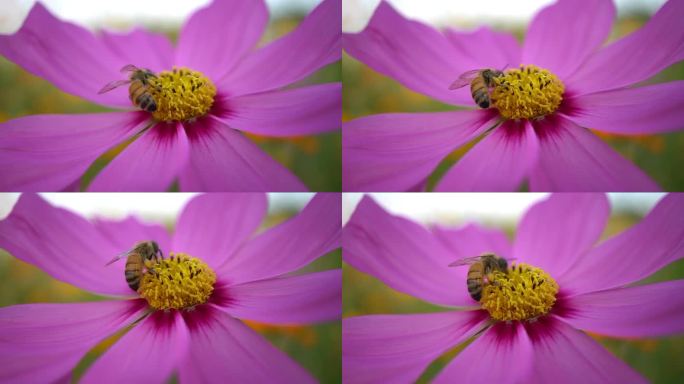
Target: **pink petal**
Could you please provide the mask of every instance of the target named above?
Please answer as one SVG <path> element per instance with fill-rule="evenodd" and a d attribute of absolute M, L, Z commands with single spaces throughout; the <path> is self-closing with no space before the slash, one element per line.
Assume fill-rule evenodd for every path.
<path fill-rule="evenodd" d="M 563 318 L 567 323 L 576 328 L 600 334 L 618 337 L 651 337 L 664 336 L 684 332 L 684 298 L 681 294 L 684 290 L 684 280 L 678 280 L 668 282 L 588 293 L 568 298 L 569 313 Z"/>
<path fill-rule="evenodd" d="M 176 226 L 171 250 L 175 252 L 182 252 L 201 259 L 207 263 L 213 268 L 217 268 L 251 237 L 256 231 L 266 215 L 268 203 L 265 194 L 254 193 L 250 194 L 233 193 L 229 194 L 219 193 L 212 193 L 193 198 L 185 207 L 178 220 Z"/>
<path fill-rule="evenodd" d="M 241 322 L 212 307 L 207 307 L 183 314 L 189 327 L 191 340 L 189 354 L 179 366 L 179 378 L 181 383 L 303 383 L 315 383 L 314 378 L 296 362 Z"/>
<path fill-rule="evenodd" d="M 467 86 L 457 91 L 449 90 L 449 86 L 463 73 L 476 68 L 483 61 L 471 59 L 460 52 L 445 35 L 427 25 L 404 18 L 388 3 L 383 1 L 379 4 L 366 28 L 360 34 L 343 34 L 343 47 L 348 54 L 379 72 L 393 78 L 413 90 L 449 104 L 475 105 Z M 486 67 L 501 65 L 505 63 L 492 63 Z"/>
<path fill-rule="evenodd" d="M 371 198 L 367 196 L 360 202 L 351 218 L 345 226 L 343 234 L 343 260 L 352 266 L 379 279 L 392 288 L 429 302 L 449 306 L 472 305 L 473 303 L 465 288 L 465 276 L 462 270 L 448 267 L 449 263 L 456 259 L 447 247 L 428 230 L 409 220 L 388 214 Z"/>
<path fill-rule="evenodd" d="M 299 214 L 257 236 L 244 245 L 236 254 L 225 263 L 217 273 L 232 284 L 236 284 L 275 277 L 298 269 L 340 246 L 341 218 L 341 195 L 337 193 L 318 193 Z"/>
<path fill-rule="evenodd" d="M 493 114 L 483 111 L 460 111 L 454 112 L 373 115 L 353 120 L 343 125 L 343 188 L 347 191 L 406 191 L 422 185 L 444 157 L 457 148 L 474 139 L 492 124 Z"/>
<path fill-rule="evenodd" d="M 502 69 L 506 67 L 516 67 L 521 61 L 522 50 L 516 38 L 511 34 L 504 32 L 495 31 L 488 27 L 484 26 L 472 32 L 461 32 L 453 29 L 449 29 L 444 33 L 448 39 L 460 55 L 462 55 L 472 67 L 472 69 L 483 68 L 493 68 Z M 482 47 L 489 47 L 483 50 Z"/>
<path fill-rule="evenodd" d="M 517 262 L 524 262 L 542 268 L 553 276 L 561 275 L 586 253 L 599 239 L 603 231 L 610 213 L 610 207 L 606 196 L 602 194 L 582 194 L 558 193 L 545 200 L 532 206 L 526 213 L 518 226 L 513 249 L 513 256 L 517 258 Z"/>
<path fill-rule="evenodd" d="M 434 189 L 441 192 L 452 191 L 515 191 L 519 189 L 522 182 L 537 159 L 539 143 L 532 127 L 526 123 L 520 124 L 509 121 L 497 128 L 461 158 L 455 166 L 447 172 Z"/>
<path fill-rule="evenodd" d="M 237 97 L 228 100 L 227 104 L 230 111 L 226 117 L 222 119 L 226 124 L 236 129 L 262 135 L 286 137 L 290 136 L 315 134 L 339 129 L 342 116 L 341 104 L 342 90 L 342 83 L 330 83 L 287 90 L 283 90 Z"/>
<path fill-rule="evenodd" d="M 459 259 L 478 255 L 490 252 L 505 258 L 512 257 L 512 252 L 511 245 L 505 233 L 502 230 L 486 228 L 477 224 L 468 224 L 460 228 L 453 229 L 442 227 L 433 228 L 433 232 L 438 239 L 444 243 L 449 250 L 448 254 L 442 255 L 447 257 L 442 261 L 447 265 Z M 467 270 L 465 267 L 464 275 Z"/>
<path fill-rule="evenodd" d="M 684 58 L 684 30 L 681 26 L 681 22 L 684 18 L 684 1 L 669 1 L 640 29 L 597 52 L 589 58 L 579 70 L 568 79 L 566 83 L 573 94 L 586 94 L 604 90 L 615 89 L 636 83 L 649 78 L 660 71 Z"/>
<path fill-rule="evenodd" d="M 531 357 L 534 353 L 530 340 L 521 323 L 517 322 L 510 324 L 498 322 L 457 355 L 455 359 L 440 372 L 433 382 L 437 384 L 458 382 L 469 383 L 473 382 L 484 383 L 520 383 L 529 382 L 530 377 L 529 373 L 532 368 Z"/>
<path fill-rule="evenodd" d="M 568 100 L 574 109 L 566 117 L 579 125 L 602 131 L 612 132 L 620 134 L 650 134 L 680 130 L 684 119 L 684 81 L 674 81 L 674 82 L 602 92 L 581 96 Z"/>
<path fill-rule="evenodd" d="M 337 0 L 324 0 L 306 17 L 294 31 L 278 39 L 248 55 L 230 72 L 219 82 L 231 96 L 250 94 L 276 89 L 295 82 L 304 78 L 325 65 L 341 59 L 341 3 Z"/>
<path fill-rule="evenodd" d="M 663 198 L 656 206 L 642 221 L 620 234 L 602 243 L 591 251 L 577 264 L 561 277 L 560 285 L 567 291 L 576 294 L 615 288 L 645 278 L 666 265 L 680 259 L 684 253 L 684 195 L 670 194 Z"/>
<path fill-rule="evenodd" d="M 0 191 L 59 191 L 71 185 L 75 187 L 80 184 L 80 177 L 101 154 L 120 143 L 140 129 L 144 117 L 137 113 L 111 113 L 74 115 L 39 115 L 22 117 L 0 124 Z"/>
<path fill-rule="evenodd" d="M 224 310 L 233 317 L 271 324 L 303 324 L 327 321 L 340 320 L 342 312 L 342 273 L 341 269 L 325 271 L 296 276 L 263 280 L 235 285 L 227 288 L 231 299 L 229 304 Z"/>
<path fill-rule="evenodd" d="M 108 295 L 129 295 L 133 293 L 126 283 L 123 271 L 125 261 L 108 266 L 104 265 L 123 250 L 108 239 L 92 224 L 83 218 L 64 209 L 53 207 L 37 195 L 22 194 L 9 216 L 0 222 L 0 246 L 15 257 L 38 267 L 55 278 L 86 290 Z"/>
<path fill-rule="evenodd" d="M 569 384 L 581 382 L 586 383 L 646 383 L 646 380 L 629 366 L 614 356 L 598 343 L 582 332 L 572 328 L 561 321 L 550 317 L 548 320 L 533 324 L 527 327 L 533 348 L 533 372 L 534 382 L 541 383 Z"/>
<path fill-rule="evenodd" d="M 92 191 L 166 191 L 177 176 L 180 170 L 186 165 L 189 149 L 188 139 L 183 126 L 179 123 L 170 124 L 158 123 L 130 145 L 98 174 L 87 190 Z"/>
<path fill-rule="evenodd" d="M 257 43 L 261 37 L 268 22 L 268 10 L 263 0 L 215 0 L 208 6 L 193 13 L 183 26 L 180 33 L 176 53 L 176 65 L 183 66 L 199 71 L 215 80 L 219 79 L 239 62 Z"/>
<path fill-rule="evenodd" d="M 168 381 L 172 373 L 180 365 L 185 364 L 190 342 L 189 331 L 182 318 L 180 312 L 174 311 L 167 313 L 156 311 L 135 326 L 103 354 L 86 372 L 81 381 L 83 383 L 96 383 L 100 384 L 104 381 L 114 383 L 160 383 Z"/>
<path fill-rule="evenodd" d="M 31 383 L 68 382 L 71 376 L 71 372 L 85 354 L 102 340 L 127 326 L 140 317 L 143 311 L 143 306 L 140 301 L 107 301 L 99 302 L 68 304 L 33 304 L 17 305 L 0 308 L 0 359 L 3 363 L 0 372 L 0 380 L 4 383 Z"/>
<path fill-rule="evenodd" d="M 272 158 L 239 132 L 225 125 L 214 117 L 209 117 L 193 125 L 188 131 L 190 142 L 190 157 L 187 166 L 181 171 L 179 180 L 181 191 L 249 191 L 254 192 L 277 191 L 305 191 L 306 187 L 297 178 L 293 173 Z"/>
<path fill-rule="evenodd" d="M 154 72 L 159 72 L 163 70 L 170 70 L 173 65 L 174 48 L 171 43 L 165 35 L 151 32 L 140 28 L 135 28 L 129 32 L 122 33 L 103 31 L 100 38 L 109 49 L 120 58 L 127 63 L 136 65 L 137 67 L 150 69 Z M 126 92 L 128 87 L 122 87 Z"/>
<path fill-rule="evenodd" d="M 99 104 L 115 107 L 131 107 L 126 91 L 97 94 L 102 87 L 112 81 L 121 78 L 120 68 L 125 65 L 124 58 L 117 56 L 106 44 L 99 40 L 89 31 L 76 25 L 58 20 L 41 3 L 35 3 L 21 29 L 13 35 L 0 35 L 0 53 L 8 59 L 21 66 L 26 70 L 49 81 L 63 91 Z"/>
<path fill-rule="evenodd" d="M 586 0 L 580 1 L 560 0 L 555 3 L 546 7 L 535 16 L 526 34 L 522 57 L 522 63 L 533 64 L 549 70 L 563 79 L 574 72 L 585 61 L 587 57 L 600 47 L 607 38 L 611 30 L 616 13 L 615 5 L 609 0 Z"/>
<path fill-rule="evenodd" d="M 467 339 L 479 330 L 485 322 L 485 316 L 482 311 L 469 311 L 461 312 L 454 311 L 450 312 L 425 314 L 365 316 L 347 318 L 342 321 L 343 329 L 342 333 L 343 377 L 345 383 L 401 383 L 414 382 L 431 362 L 443 353 Z"/>
<path fill-rule="evenodd" d="M 143 223 L 133 216 L 129 216 L 128 218 L 118 221 L 103 219 L 96 219 L 93 223 L 103 237 L 110 241 L 119 250 L 117 254 L 126 251 L 139 241 L 152 240 L 157 242 L 165 255 L 170 251 L 171 242 L 169 234 L 165 228 L 160 225 Z M 123 276 L 124 271 L 125 262 L 121 262 L 120 268 Z"/>
<path fill-rule="evenodd" d="M 540 152 L 536 167 L 532 169 L 530 177 L 530 190 L 535 191 L 656 191 L 660 188 L 642 171 L 615 151 L 608 145 L 588 130 L 577 125 L 562 117 L 548 119 L 542 122 L 536 123 L 540 144 Z"/>

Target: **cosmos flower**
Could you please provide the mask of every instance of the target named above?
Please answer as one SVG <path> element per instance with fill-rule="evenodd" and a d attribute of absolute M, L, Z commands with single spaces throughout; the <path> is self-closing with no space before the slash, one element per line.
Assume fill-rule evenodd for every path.
<path fill-rule="evenodd" d="M 72 115 L 40 115 L 23 117 L 0 124 L 0 191 L 54 191 L 79 189 L 81 176 L 101 154 L 131 139 L 136 139 L 96 176 L 88 189 L 94 191 L 167 191 L 175 180 L 182 191 L 293 191 L 307 189 L 296 176 L 257 147 L 242 132 L 278 137 L 314 134 L 338 129 L 341 113 L 341 83 L 330 83 L 283 89 L 341 57 L 340 6 L 337 0 L 325 0 L 308 15 L 294 31 L 259 48 L 255 48 L 268 22 L 268 12 L 264 0 L 217 0 L 192 15 L 183 26 L 175 49 L 165 36 L 138 29 L 122 34 L 103 31 L 96 35 L 79 26 L 58 20 L 39 2 L 33 7 L 21 29 L 14 35 L 0 37 L 0 54 L 32 73 L 49 81 L 63 91 L 101 105 L 123 110 L 118 112 Z M 159 107 L 153 114 L 133 107 L 127 85 L 102 94 L 97 93 L 110 82 L 129 77 L 119 69 L 131 64 L 139 68 L 147 68 L 159 76 L 149 86 Z"/>
<path fill-rule="evenodd" d="M 343 231 L 343 260 L 355 268 L 379 279 L 393 289 L 450 309 L 435 313 L 361 316 L 343 319 L 343 373 L 347 383 L 414 382 L 431 362 L 447 351 L 480 334 L 436 376 L 436 383 L 472 382 L 495 383 L 632 383 L 647 381 L 582 331 L 617 337 L 659 337 L 684 331 L 684 279 L 645 285 L 631 285 L 684 256 L 684 195 L 669 195 L 663 198 L 641 222 L 613 237 L 597 243 L 609 216 L 610 208 L 605 196 L 597 194 L 557 194 L 531 207 L 520 222 L 512 245 L 502 231 L 471 224 L 458 229 L 439 227 L 429 230 L 407 219 L 390 215 L 367 196 L 363 199 Z M 449 268 L 449 264 L 459 259 L 492 251 L 517 266 L 508 275 L 493 276 L 479 301 L 486 310 L 471 298 L 466 287 L 467 268 Z M 546 298 L 553 303 L 550 310 L 540 305 Z M 516 291 L 509 284 L 517 278 Z"/>
<path fill-rule="evenodd" d="M 172 236 L 161 226 L 140 223 L 134 216 L 122 221 L 98 220 L 89 221 L 69 211 L 51 206 L 36 195 L 22 195 L 9 217 L 0 222 L 0 246 L 15 257 L 40 268 L 54 278 L 91 292 L 121 298 L 102 301 L 66 304 L 24 304 L 0 308 L 0 380 L 4 383 L 40 383 L 69 381 L 72 370 L 85 354 L 102 340 L 127 327 L 133 327 L 89 367 L 82 379 L 84 383 L 107 381 L 116 382 L 164 382 L 176 373 L 181 383 L 216 382 L 315 382 L 310 374 L 291 359 L 245 325 L 240 319 L 277 324 L 304 324 L 338 319 L 341 311 L 341 273 L 340 269 L 304 274 L 292 273 L 340 245 L 340 196 L 335 194 L 317 194 L 297 216 L 255 235 L 266 214 L 267 200 L 264 194 L 232 194 L 202 195 L 191 200 L 181 213 Z M 150 299 L 143 299 L 130 289 L 124 278 L 125 261 L 104 266 L 115 255 L 146 239 L 156 241 L 164 252 L 166 263 L 152 265 L 157 274 L 146 272 L 138 292 Z M 184 306 L 213 278 L 208 301 Z M 166 275 L 165 288 L 157 283 Z M 191 263 L 195 273 L 186 273 Z M 168 303 L 181 305 L 163 309 Z"/>
<path fill-rule="evenodd" d="M 434 188 L 438 191 L 516 191 L 524 184 L 532 191 L 651 191 L 660 188 L 646 174 L 612 149 L 588 129 L 625 135 L 662 133 L 681 129 L 684 118 L 684 81 L 633 87 L 684 58 L 684 29 L 681 22 L 684 17 L 684 2 L 670 0 L 639 30 L 606 46 L 602 46 L 611 31 L 616 11 L 610 0 L 559 0 L 538 13 L 529 25 L 522 48 L 512 35 L 483 27 L 472 32 L 438 31 L 427 25 L 406 19 L 384 1 L 380 3 L 367 27 L 358 34 L 343 34 L 343 47 L 348 54 L 377 71 L 395 79 L 408 88 L 448 104 L 475 107 L 469 86 L 450 91 L 450 85 L 464 73 L 476 69 L 507 69 L 504 76 L 497 78 L 491 93 L 494 108 L 432 113 L 398 113 L 367 116 L 343 124 L 343 186 L 346 191 L 400 191 L 424 189 L 427 177 L 449 153 L 470 142 L 482 137 L 443 177 Z"/>

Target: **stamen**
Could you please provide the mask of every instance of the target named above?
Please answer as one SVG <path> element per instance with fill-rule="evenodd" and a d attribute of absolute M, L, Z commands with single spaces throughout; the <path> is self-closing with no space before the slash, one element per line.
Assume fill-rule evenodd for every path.
<path fill-rule="evenodd" d="M 158 77 L 149 79 L 149 91 L 157 104 L 157 108 L 152 115 L 157 121 L 188 121 L 205 115 L 213 104 L 216 93 L 216 88 L 209 78 L 199 72 L 184 68 L 178 68 L 174 67 L 172 71 L 163 71 L 157 74 Z"/>
<path fill-rule="evenodd" d="M 147 270 L 143 275 L 138 291 L 141 297 L 145 298 L 151 307 L 157 310 L 180 309 L 189 309 L 197 305 L 207 302 L 213 291 L 216 278 L 214 271 L 205 263 L 199 259 L 181 253 L 171 254 L 169 258 L 158 261 L 146 260 L 145 265 Z"/>
<path fill-rule="evenodd" d="M 521 65 L 519 69 L 511 69 L 506 71 L 503 76 L 494 77 L 495 84 L 491 92 L 492 105 L 499 110 L 501 116 L 506 119 L 540 119 L 556 111 L 561 103 L 565 85 L 552 73 L 547 70 L 531 65 L 525 66 Z"/>
<path fill-rule="evenodd" d="M 487 310 L 492 318 L 499 321 L 526 320 L 533 320 L 548 313 L 555 303 L 559 287 L 553 278 L 543 270 L 526 264 L 519 264 L 510 268 L 507 272 L 495 271 L 488 276 L 489 282 L 483 289 L 481 302 L 483 309 Z"/>

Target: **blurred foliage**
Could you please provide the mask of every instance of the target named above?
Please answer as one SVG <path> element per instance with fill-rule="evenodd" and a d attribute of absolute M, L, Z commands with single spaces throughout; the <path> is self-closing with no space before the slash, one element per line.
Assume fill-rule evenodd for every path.
<path fill-rule="evenodd" d="M 343 317 L 373 314 L 402 314 L 449 311 L 449 309 L 431 304 L 392 289 L 374 277 L 359 271 L 343 262 Z M 591 334 L 591 336 L 602 344 L 616 356 L 624 361 L 655 383 L 680 383 L 684 373 L 684 368 L 681 364 L 684 353 L 684 336 L 677 336 L 659 339 L 652 338 L 636 339 L 619 339 L 606 337 L 601 335 Z M 445 353 L 428 366 L 418 381 L 420 383 L 427 383 L 433 378 L 462 350 L 473 340 L 469 340 Z M 635 214 L 620 214 L 610 218 L 602 236 L 602 240 L 616 235 L 640 221 L 642 216 Z M 679 260 L 636 284 L 643 284 L 684 278 L 684 260 Z M 512 225 L 501 228 L 512 240 L 515 229 Z"/>
<path fill-rule="evenodd" d="M 313 191 L 341 191 L 341 133 L 337 131 L 313 136 L 279 138 L 246 134 L 276 160 L 291 170 Z M 40 114 L 66 114 L 104 112 L 111 110 L 62 92 L 47 81 L 32 75 L 0 56 L 0 122 L 27 115 Z M 84 190 L 98 173 L 133 140 L 129 140 L 99 157 L 83 176 L 80 189 Z M 341 81 L 341 62 L 328 65 L 305 79 L 291 86 L 302 86 L 311 84 Z M 270 24 L 260 44 L 264 44 L 294 29 L 301 21 L 302 16 L 277 19 Z M 162 32 L 175 42 L 178 36 L 179 30 L 165 30 L 156 32 Z M 178 191 L 177 183 L 170 187 L 169 191 Z M 125 30 L 127 26 L 121 25 L 121 29 Z"/>
<path fill-rule="evenodd" d="M 343 104 L 343 121 L 373 114 L 385 113 L 453 111 L 461 108 L 445 104 L 408 89 L 395 80 L 378 73 L 345 53 L 342 62 L 342 74 L 344 81 Z M 684 173 L 680 170 L 684 160 L 684 132 L 679 132 L 655 135 L 634 135 L 630 136 L 595 132 L 613 148 L 630 160 L 654 179 L 665 191 L 684 191 Z M 428 180 L 428 190 L 432 190 L 438 181 L 477 141 L 477 140 L 454 151 L 441 162 Z M 648 17 L 642 15 L 619 20 L 615 26 L 610 39 L 615 40 L 641 27 Z M 684 63 L 678 63 L 666 69 L 642 84 L 657 83 L 684 79 Z M 522 42 L 525 30 L 521 27 L 510 31 Z"/>
<path fill-rule="evenodd" d="M 244 321 L 247 325 L 268 339 L 271 343 L 291 357 L 313 374 L 322 383 L 341 383 L 341 326 L 339 321 L 310 325 L 272 325 L 250 321 Z M 26 303 L 58 303 L 111 300 L 107 298 L 84 291 L 74 286 L 54 279 L 37 267 L 17 259 L 0 249 L 0 307 Z M 91 364 L 133 326 L 129 326 L 99 343 L 84 356 L 73 371 L 73 382 L 77 382 Z M 293 274 L 309 273 L 339 268 L 341 264 L 341 250 L 335 250 L 297 271 Z M 275 225 L 296 214 L 299 210 L 285 210 L 275 213 L 267 218 L 261 230 Z M 173 222 L 163 223 L 169 230 L 173 230 Z M 176 377 L 169 382 L 178 382 Z"/>

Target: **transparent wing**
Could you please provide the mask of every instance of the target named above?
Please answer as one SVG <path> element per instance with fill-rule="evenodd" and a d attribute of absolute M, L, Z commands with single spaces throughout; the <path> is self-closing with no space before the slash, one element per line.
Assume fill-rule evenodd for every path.
<path fill-rule="evenodd" d="M 462 73 L 449 87 L 449 89 L 452 90 L 458 89 L 466 85 L 470 84 L 472 80 L 478 75 L 480 71 L 479 69 L 474 69 L 476 70 L 472 70 Z"/>
<path fill-rule="evenodd" d="M 128 64 L 121 68 L 120 71 L 121 73 L 134 72 L 139 70 L 139 68 L 134 65 L 130 64 Z"/>
<path fill-rule="evenodd" d="M 481 256 L 475 256 L 473 257 L 469 257 L 460 259 L 453 262 L 448 265 L 450 267 L 460 266 L 467 265 L 471 265 L 479 261 L 483 257 Z"/>
<path fill-rule="evenodd" d="M 131 254 L 132 250 L 131 250 L 120 253 L 107 263 L 104 265 L 107 266 L 125 257 L 127 257 Z"/>
<path fill-rule="evenodd" d="M 106 92 L 108 92 L 116 88 L 130 83 L 130 80 L 117 80 L 112 82 L 111 82 L 104 86 L 98 93 L 98 94 L 102 94 Z"/>

